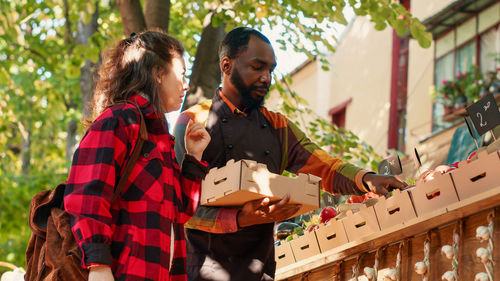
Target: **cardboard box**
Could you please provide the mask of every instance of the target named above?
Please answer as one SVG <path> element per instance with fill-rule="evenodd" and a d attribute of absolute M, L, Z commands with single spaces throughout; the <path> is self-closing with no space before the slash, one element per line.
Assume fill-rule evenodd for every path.
<path fill-rule="evenodd" d="M 332 219 L 326 224 L 320 224 L 319 228 L 315 230 L 316 235 L 321 252 L 325 252 L 329 250 L 340 246 L 349 242 L 347 235 L 344 228 L 343 221 L 339 220 Z"/>
<path fill-rule="evenodd" d="M 205 178 L 202 183 L 201 204 L 208 206 L 237 207 L 241 206 L 249 201 L 269 197 L 272 202 L 276 202 L 283 198 L 286 194 L 290 194 L 290 200 L 289 204 L 301 204 L 301 209 L 291 217 L 308 212 L 320 208 L 320 178 L 313 175 L 300 174 L 294 178 L 287 177 L 271 173 L 267 170 L 267 166 L 250 160 L 240 160 L 236 162 L 230 159 L 224 167 L 211 169 Z"/>
<path fill-rule="evenodd" d="M 296 261 L 304 260 L 305 259 L 321 253 L 316 236 L 315 232 L 309 232 L 305 231 L 303 236 L 294 237 L 294 239 L 289 242 L 291 246 Z"/>
<path fill-rule="evenodd" d="M 281 240 L 279 245 L 275 245 L 275 259 L 277 268 L 279 268 L 292 264 L 296 262 L 290 243 L 283 240 Z"/>
<path fill-rule="evenodd" d="M 378 232 L 380 229 L 378 221 L 373 206 L 367 208 L 366 205 L 362 204 L 358 212 L 354 213 L 350 210 L 347 211 L 346 217 L 342 219 L 343 223 L 348 239 L 350 242 L 358 240 L 365 236 Z"/>
<path fill-rule="evenodd" d="M 391 227 L 395 225 L 402 224 L 406 221 L 416 218 L 416 213 L 408 191 L 401 191 L 396 189 L 392 191 L 392 196 L 388 198 L 382 197 L 377 199 L 380 200 L 374 206 L 375 211 L 381 230 Z"/>
<path fill-rule="evenodd" d="M 483 192 L 495 187 L 497 187 L 500 182 L 500 159 L 497 151 L 490 153 L 486 151 L 482 151 L 477 154 L 477 159 L 467 163 L 467 161 L 462 161 L 458 164 L 458 168 L 450 173 L 455 185 L 456 190 L 458 194 L 459 200 L 463 200 L 475 195 Z"/>
<path fill-rule="evenodd" d="M 416 181 L 416 186 L 409 191 L 418 217 L 423 216 L 423 215 L 443 208 L 458 201 L 458 197 L 453 184 L 452 179 L 449 173 L 445 174 L 435 173 L 433 179 L 426 182 L 420 179 Z"/>

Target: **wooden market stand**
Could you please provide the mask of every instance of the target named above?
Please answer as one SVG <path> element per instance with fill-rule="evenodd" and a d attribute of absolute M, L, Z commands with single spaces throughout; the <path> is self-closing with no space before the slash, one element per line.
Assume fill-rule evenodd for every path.
<path fill-rule="evenodd" d="M 458 263 L 456 280 L 476 280 L 476 274 L 488 271 L 476 254 L 479 247 L 492 251 L 491 259 L 493 263 L 489 277 L 482 279 L 487 281 L 500 280 L 500 165 L 496 162 L 483 163 L 484 170 L 475 168 L 475 175 L 490 177 L 479 191 L 475 184 L 463 179 L 453 179 L 453 184 L 459 196 L 469 194 L 459 201 L 448 205 L 444 204 L 431 211 L 388 228 L 383 228 L 379 231 L 374 231 L 358 239 L 335 246 L 302 260 L 298 257 L 296 262 L 277 268 L 275 280 L 297 281 L 302 280 L 314 281 L 329 280 L 337 281 L 358 280 L 366 281 L 385 280 L 411 281 L 416 280 L 442 280 L 444 273 L 453 269 L 452 262 Z M 419 151 L 426 151 L 423 161 L 431 168 L 444 162 L 448 153 L 453 132 L 461 123 L 446 131 L 436 135 L 421 143 Z M 476 231 L 481 225 L 483 230 L 488 226 L 493 235 L 489 241 L 482 241 L 476 237 Z M 450 259 L 441 252 L 444 245 L 450 245 L 456 248 L 456 259 Z M 426 261 L 430 268 L 425 275 L 419 275 L 415 270 L 415 263 Z M 377 268 L 378 278 L 368 279 L 364 271 L 366 267 Z M 398 268 L 400 275 L 394 279 L 384 279 L 386 271 Z M 492 148 L 500 156 L 499 139 Z M 414 163 L 403 163 L 404 169 L 409 172 Z M 460 118 L 466 113 L 462 112 L 454 113 L 454 118 Z M 497 104 L 500 100 L 500 94 L 495 94 Z M 460 169 L 468 169 L 466 164 Z"/>
<path fill-rule="evenodd" d="M 488 215 L 492 220 L 494 227 L 494 238 L 496 242 L 493 252 L 493 259 L 495 263 L 494 280 L 500 280 L 500 249 L 498 245 L 500 238 L 500 181 L 497 186 L 487 191 L 428 214 L 409 221 L 404 225 L 395 226 L 367 236 L 360 240 L 351 242 L 287 266 L 278 269 L 276 273 L 276 280 L 349 280 L 355 276 L 354 272 L 358 271 L 359 280 L 370 280 L 363 276 L 363 268 L 368 267 L 373 267 L 378 249 L 378 269 L 395 268 L 397 260 L 398 251 L 400 251 L 400 280 L 424 280 L 414 270 L 415 263 L 424 260 L 424 241 L 429 238 L 430 245 L 429 254 L 430 270 L 427 280 L 440 280 L 444 273 L 452 269 L 451 261 L 441 254 L 441 246 L 453 244 L 453 232 L 458 233 L 459 240 L 457 244 L 459 248 L 458 268 L 459 280 L 474 280 L 476 273 L 485 272 L 485 267 L 476 256 L 476 249 L 482 247 L 487 248 L 487 243 L 476 240 L 476 228 L 481 225 L 488 226 Z M 380 270 L 378 280 L 384 280 Z"/>

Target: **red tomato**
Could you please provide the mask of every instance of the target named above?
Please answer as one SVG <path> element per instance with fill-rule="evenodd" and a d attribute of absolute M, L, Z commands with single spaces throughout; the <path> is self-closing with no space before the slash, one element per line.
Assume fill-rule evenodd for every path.
<path fill-rule="evenodd" d="M 361 196 L 351 195 L 346 201 L 346 203 L 362 203 L 364 200 L 363 196 Z"/>
<path fill-rule="evenodd" d="M 361 196 L 351 195 L 346 201 L 346 203 L 362 203 L 368 199 L 373 198 L 380 198 L 381 196 L 373 192 L 369 192 L 362 195 Z"/>

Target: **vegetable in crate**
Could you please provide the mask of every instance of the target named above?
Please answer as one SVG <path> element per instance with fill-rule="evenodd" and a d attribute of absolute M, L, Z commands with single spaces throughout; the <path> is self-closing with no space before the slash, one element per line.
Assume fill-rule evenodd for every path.
<path fill-rule="evenodd" d="M 301 228 L 298 224 L 291 222 L 283 222 L 279 224 L 276 229 L 276 233 L 277 239 L 282 240 L 293 234 L 295 229 L 298 228 L 302 229 Z"/>

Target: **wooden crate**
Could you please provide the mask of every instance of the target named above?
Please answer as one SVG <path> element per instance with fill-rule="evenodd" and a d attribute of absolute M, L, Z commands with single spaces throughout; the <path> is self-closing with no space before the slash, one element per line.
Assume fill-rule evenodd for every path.
<path fill-rule="evenodd" d="M 294 256 L 297 261 L 303 260 L 321 253 L 320 250 L 315 233 L 305 231 L 304 235 L 294 238 L 290 243 Z"/>
<path fill-rule="evenodd" d="M 278 245 L 275 245 L 275 259 L 277 268 L 285 267 L 286 266 L 292 264 L 296 262 L 290 243 L 284 242 L 284 241 Z"/>
<path fill-rule="evenodd" d="M 453 179 L 458 196 L 461 201 L 488 190 L 494 187 L 498 183 L 500 183 L 500 158 L 497 152 L 489 153 L 486 151 L 478 152 L 477 159 L 470 162 L 464 161 L 460 161 L 458 168 L 450 173 Z"/>
<path fill-rule="evenodd" d="M 364 237 L 377 232 L 381 230 L 380 229 L 376 215 L 373 206 L 367 207 L 364 204 L 360 206 L 359 212 L 354 213 L 350 210 L 347 211 L 347 216 L 342 219 L 343 224 L 349 241 L 355 241 L 360 240 Z"/>
<path fill-rule="evenodd" d="M 461 225 L 458 262 L 459 266 L 459 280 L 474 280 L 475 274 L 485 271 L 483 264 L 479 262 L 475 255 L 476 248 L 488 246 L 476 238 L 476 227 L 488 225 L 488 214 L 494 214 L 494 254 L 493 259 L 496 264 L 494 275 L 495 280 L 500 280 L 500 250 L 500 187 L 498 183 L 497 186 L 484 193 L 471 197 L 475 201 L 469 200 L 465 201 L 461 206 L 444 213 L 438 213 L 433 217 L 424 216 L 413 219 L 398 228 L 394 227 L 366 236 L 361 240 L 353 241 L 291 265 L 282 270 L 278 269 L 276 275 L 276 280 L 299 280 L 320 281 L 324 280 L 349 281 L 353 276 L 353 267 L 357 268 L 359 273 L 359 280 L 365 280 L 362 273 L 365 266 L 373 267 L 376 251 L 379 250 L 379 270 L 383 271 L 395 267 L 400 243 L 405 242 L 401 248 L 401 275 L 400 280 L 409 281 L 422 280 L 422 276 L 418 275 L 414 270 L 415 263 L 424 260 L 424 242 L 428 236 L 430 240 L 430 256 L 431 270 L 428 280 L 441 280 L 441 276 L 452 268 L 451 261 L 441 254 L 441 246 L 453 244 L 453 234 L 459 224 Z"/>
<path fill-rule="evenodd" d="M 329 250 L 333 249 L 349 242 L 347 235 L 344 228 L 343 221 L 339 220 L 332 219 L 326 224 L 321 224 L 318 229 L 315 230 L 316 235 L 321 252 L 325 252 Z"/>
<path fill-rule="evenodd" d="M 391 197 L 387 198 L 383 197 L 379 198 L 379 201 L 373 206 L 381 229 L 382 230 L 398 225 L 404 224 L 404 222 L 409 221 L 417 217 L 414 208 L 413 204 L 410 197 L 409 192 L 405 191 L 401 192 L 398 190 L 394 190 Z"/>
<path fill-rule="evenodd" d="M 282 176 L 269 172 L 266 165 L 249 160 L 238 160 L 240 161 L 229 160 L 224 167 L 211 169 L 202 182 L 201 204 L 206 206 L 237 207 L 241 206 L 247 202 L 268 197 L 274 202 L 281 200 L 285 195 L 290 194 L 290 204 L 300 204 L 300 209 L 292 217 L 318 209 L 320 206 L 320 178 L 313 175 L 305 174 L 300 174 L 294 178 Z"/>
<path fill-rule="evenodd" d="M 438 173 L 434 175 L 434 179 L 426 182 L 422 180 L 418 180 L 414 188 L 410 190 L 411 197 L 417 216 L 421 217 L 429 213 L 433 213 L 432 216 L 439 215 L 437 214 L 446 212 L 446 206 L 458 202 L 458 197 L 450 174 L 440 174 Z"/>

